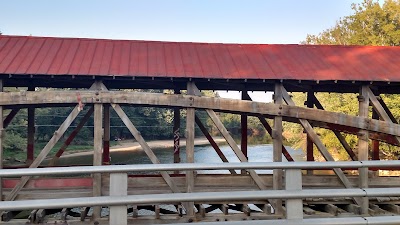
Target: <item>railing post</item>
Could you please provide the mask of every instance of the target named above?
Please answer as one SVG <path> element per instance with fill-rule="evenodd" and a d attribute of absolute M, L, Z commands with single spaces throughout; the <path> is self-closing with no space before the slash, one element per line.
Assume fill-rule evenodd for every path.
<path fill-rule="evenodd" d="M 285 189 L 289 191 L 298 191 L 302 190 L 302 177 L 301 170 L 299 169 L 286 169 L 285 172 Z M 303 204 L 302 199 L 286 199 L 286 218 L 289 220 L 299 220 L 303 219 Z"/>
<path fill-rule="evenodd" d="M 110 196 L 126 196 L 127 194 L 127 174 L 125 173 L 113 173 L 111 174 L 110 175 Z M 121 206 L 110 206 L 109 209 L 110 210 L 109 223 L 111 225 L 127 225 L 127 207 L 128 206 L 125 205 Z"/>

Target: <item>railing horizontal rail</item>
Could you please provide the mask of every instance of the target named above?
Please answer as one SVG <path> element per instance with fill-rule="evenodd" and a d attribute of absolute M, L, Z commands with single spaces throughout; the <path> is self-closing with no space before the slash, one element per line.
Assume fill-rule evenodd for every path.
<path fill-rule="evenodd" d="M 85 174 L 98 173 L 116 173 L 139 172 L 150 171 L 148 172 L 161 171 L 196 170 L 214 170 L 245 169 L 267 170 L 276 169 L 321 169 L 344 168 L 362 168 L 377 167 L 381 168 L 400 167 L 400 161 L 396 160 L 390 161 L 347 161 L 325 162 L 257 162 L 235 163 L 191 163 L 169 164 L 153 164 L 131 165 L 92 166 L 63 167 L 49 168 L 33 168 L 11 169 L 4 169 L 0 170 L 0 177 L 17 177 L 24 176 L 49 175 Z"/>
<path fill-rule="evenodd" d="M 97 206 L 139 205 L 142 204 L 157 204 L 183 202 L 207 202 L 230 201 L 246 201 L 266 199 L 290 199 L 319 198 L 352 197 L 379 197 L 400 196 L 400 188 L 372 188 L 364 189 L 357 188 L 345 189 L 313 189 L 293 191 L 294 190 L 271 190 L 223 192 L 225 193 L 221 194 L 221 192 L 178 193 L 137 195 L 119 196 L 107 196 L 95 197 L 73 198 L 33 200 L 9 201 L 3 201 L 0 205 L 0 211 L 9 210 L 21 210 L 43 208 L 49 209 L 58 208 Z"/>
<path fill-rule="evenodd" d="M 239 221 L 217 222 L 199 222 L 194 224 L 199 225 L 244 225 L 242 224 L 251 225 L 398 225 L 400 220 L 400 216 L 380 216 L 376 217 L 357 217 L 335 218 L 314 218 L 298 220 L 265 220 L 243 221 Z M 179 223 L 180 225 L 190 225 L 194 223 Z M 177 225 L 179 224 L 169 224 L 172 225 Z"/>

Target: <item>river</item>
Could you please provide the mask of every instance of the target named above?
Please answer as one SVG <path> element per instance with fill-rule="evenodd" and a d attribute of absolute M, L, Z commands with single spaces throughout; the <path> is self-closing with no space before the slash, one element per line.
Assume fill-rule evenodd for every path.
<path fill-rule="evenodd" d="M 144 152 L 144 151 L 115 151 L 111 153 L 111 164 L 151 164 L 151 162 Z M 261 145 L 248 146 L 248 154 L 249 162 L 272 162 L 273 158 L 272 153 L 273 149 L 271 144 L 265 144 Z M 207 145 L 208 146 L 195 146 L 195 163 L 222 163 L 222 161 L 212 147 Z M 84 156 L 61 158 L 58 163 L 60 165 L 68 165 L 91 164 L 93 155 L 82 155 Z M 161 163 L 173 163 L 173 148 L 168 148 L 166 149 L 153 149 L 156 156 L 157 156 Z M 231 162 L 240 162 L 231 148 L 227 145 L 223 145 L 219 147 L 230 163 Z M 304 153 L 300 150 L 295 150 L 287 146 L 289 152 L 296 161 L 300 161 L 304 160 Z M 185 148 L 181 148 L 180 156 L 182 162 L 186 162 Z M 222 173 L 226 173 L 227 171 L 217 171 Z M 213 170 L 213 173 L 218 172 Z M 287 160 L 283 157 L 284 161 Z M 267 171 L 268 174 L 271 171 Z"/>

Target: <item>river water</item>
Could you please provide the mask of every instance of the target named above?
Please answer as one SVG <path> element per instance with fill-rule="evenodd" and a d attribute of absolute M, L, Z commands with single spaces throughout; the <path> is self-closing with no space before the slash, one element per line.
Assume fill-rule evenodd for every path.
<path fill-rule="evenodd" d="M 125 151 L 111 152 L 111 164 L 151 164 L 151 162 L 144 152 L 140 150 L 134 151 Z M 249 162 L 272 162 L 273 158 L 273 149 L 271 144 L 264 144 L 262 145 L 254 145 L 248 147 L 248 154 Z M 195 163 L 222 163 L 222 161 L 211 146 L 195 146 Z M 71 165 L 88 164 L 92 163 L 93 155 L 84 155 L 84 156 L 61 158 L 58 164 L 61 165 Z M 157 156 L 161 163 L 173 163 L 173 149 L 153 149 L 156 156 Z M 219 147 L 230 163 L 231 162 L 240 162 L 231 148 L 227 145 L 223 145 Z M 296 161 L 300 161 L 304 160 L 304 153 L 300 150 L 295 150 L 289 147 L 286 148 Z M 180 154 L 181 162 L 185 162 L 186 160 L 185 148 L 181 148 Z M 228 171 L 218 171 L 220 173 L 228 173 Z M 259 171 L 263 173 L 268 173 L 271 171 Z M 211 172 L 216 173 L 216 170 Z M 285 157 L 282 158 L 286 161 Z"/>

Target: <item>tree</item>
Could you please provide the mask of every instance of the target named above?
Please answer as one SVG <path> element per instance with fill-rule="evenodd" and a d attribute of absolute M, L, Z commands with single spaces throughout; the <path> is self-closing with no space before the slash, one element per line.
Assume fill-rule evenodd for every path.
<path fill-rule="evenodd" d="M 364 2 L 357 4 L 352 4 L 353 14 L 345 17 L 336 22 L 336 26 L 325 30 L 317 35 L 307 35 L 306 40 L 302 43 L 307 44 L 329 44 L 352 45 L 400 46 L 400 0 L 387 0 L 381 5 L 378 1 L 372 0 L 364 0 Z"/>
<path fill-rule="evenodd" d="M 317 44 L 340 45 L 364 45 L 387 46 L 400 46 L 400 0 L 387 0 L 382 4 L 375 0 L 365 0 L 361 3 L 357 4 L 352 4 L 353 14 L 345 17 L 336 22 L 336 25 L 323 31 L 317 35 L 307 35 L 306 39 L 302 44 Z M 341 112 L 352 115 L 357 115 L 357 100 L 355 94 L 336 94 L 320 93 L 316 96 L 327 110 Z M 343 159 L 347 157 L 336 138 L 331 131 L 323 129 L 316 129 L 319 135 L 331 152 L 336 152 L 337 158 Z M 382 98 L 392 110 L 392 112 L 399 122 L 400 117 L 400 99 L 398 95 L 381 95 Z M 381 146 L 382 153 L 389 158 L 398 158 L 398 148 L 382 143 Z M 357 139 L 355 135 L 344 135 L 352 148 L 356 149 Z M 301 95 L 297 93 L 293 96 Z M 299 142 L 293 144 L 300 145 Z"/>

